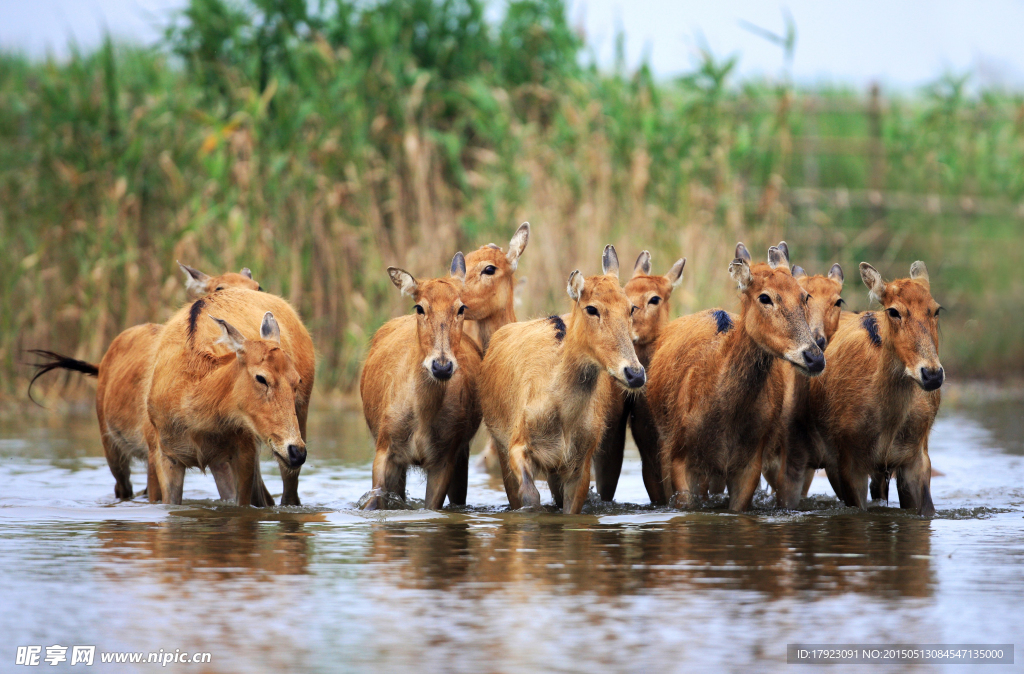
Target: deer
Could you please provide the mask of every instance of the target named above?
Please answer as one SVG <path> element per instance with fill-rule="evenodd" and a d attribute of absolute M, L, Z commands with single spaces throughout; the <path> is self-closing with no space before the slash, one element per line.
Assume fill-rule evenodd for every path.
<path fill-rule="evenodd" d="M 477 391 L 481 352 L 473 341 L 462 337 L 467 308 L 461 298 L 467 274 L 466 258 L 459 251 L 452 260 L 449 278 L 418 280 L 404 269 L 389 267 L 388 272 L 393 284 L 405 295 L 413 299 L 415 313 L 390 320 L 374 333 L 360 380 L 360 391 L 365 419 L 376 445 L 372 471 L 372 488 L 362 508 L 369 510 L 383 509 L 391 496 L 406 501 L 406 477 L 409 466 L 421 466 L 427 475 L 425 508 L 441 510 L 447 496 L 452 506 L 465 503 L 465 484 L 453 486 L 453 476 L 468 474 L 469 444 L 481 424 L 481 414 Z"/>
<path fill-rule="evenodd" d="M 29 398 L 35 381 L 48 372 L 59 369 L 78 372 L 97 378 L 96 409 L 104 455 L 115 481 L 115 498 L 128 501 L 134 497 L 131 475 L 131 460 L 148 461 L 147 428 L 149 424 L 145 398 L 162 324 L 147 323 L 126 329 L 112 341 L 99 364 L 93 364 L 44 350 L 33 350 L 29 352 L 46 359 L 34 365 L 36 372 L 29 385 Z M 210 276 L 179 262 L 186 279 L 186 291 L 192 300 L 231 287 L 262 290 L 247 267 L 239 273 L 228 272 L 218 276 Z M 217 465 L 213 471 L 225 493 L 234 493 L 227 465 Z M 147 468 L 151 478 L 146 489 L 156 488 L 155 499 L 160 498 L 153 468 L 150 464 Z M 260 480 L 259 488 L 267 490 Z"/>
<path fill-rule="evenodd" d="M 783 253 L 775 245 L 768 249 L 768 263 L 751 265 L 750 253 L 740 242 L 728 272 L 740 291 L 741 308 L 737 318 L 722 310 L 710 310 L 676 319 L 664 328 L 650 366 L 647 401 L 659 432 L 663 487 L 659 502 L 673 501 L 677 507 L 695 506 L 711 482 L 721 481 L 728 489 L 730 511 L 748 511 L 760 480 L 763 451 L 780 437 L 786 382 L 772 375 L 776 359 L 787 361 L 800 373 L 814 377 L 825 369 L 825 356 L 813 338 L 805 316 L 806 293 L 793 276 Z"/>
<path fill-rule="evenodd" d="M 614 401 L 602 443 L 593 460 L 596 489 L 603 501 L 613 501 L 621 471 L 627 424 L 630 428 L 641 458 L 643 482 L 653 503 L 661 489 L 661 477 L 657 432 L 643 392 L 626 392 L 620 390 Z M 624 287 L 626 295 L 637 309 L 633 312 L 634 348 L 641 365 L 649 369 L 658 338 L 670 319 L 670 299 L 673 291 L 682 281 L 686 258 L 677 259 L 664 275 L 653 275 L 650 251 L 643 250 L 634 264 L 632 276 Z"/>
<path fill-rule="evenodd" d="M 815 469 L 822 463 L 810 433 L 811 423 L 807 396 L 811 379 L 797 374 L 796 369 L 776 360 L 774 375 L 785 380 L 786 400 L 783 406 L 783 432 L 777 444 L 766 448 L 763 457 L 762 473 L 775 495 L 777 507 L 795 510 L 802 496 L 807 496 Z M 844 301 L 841 296 L 844 278 L 841 266 L 837 263 L 832 265 L 827 275 L 808 275 L 804 269 L 797 265 L 792 266 L 792 273 L 800 286 L 807 294 L 805 313 L 812 338 L 822 351 L 828 355 L 827 346 L 839 327 Z M 777 246 L 789 262 L 789 250 L 784 241 Z"/>
<path fill-rule="evenodd" d="M 260 481 L 258 462 L 260 445 L 268 445 L 281 470 L 283 485 L 281 505 L 299 505 L 298 480 L 300 469 L 306 459 L 306 422 L 315 373 L 315 355 L 311 338 L 294 310 L 285 300 L 270 294 L 242 288 L 226 288 L 187 305 L 173 315 L 160 332 L 146 402 L 152 432 L 148 439 L 150 464 L 154 465 L 161 501 L 166 504 L 181 504 L 186 469 L 229 465 L 238 506 L 268 506 L 265 491 L 254 488 Z"/>
<path fill-rule="evenodd" d="M 578 269 L 571 272 L 566 289 L 572 303 L 570 314 L 505 325 L 493 335 L 481 368 L 480 382 L 481 404 L 486 425 L 497 447 L 506 493 L 511 509 L 541 509 L 540 495 L 534 480 L 535 470 L 545 471 L 554 502 L 565 514 L 580 514 L 589 494 L 591 462 L 603 438 L 607 421 L 618 394 L 616 388 L 637 392 L 646 384 L 646 372 L 634 350 L 632 317 L 635 307 L 618 282 L 619 262 L 614 246 L 607 245 L 602 256 L 602 275 L 585 278 Z"/>
<path fill-rule="evenodd" d="M 851 507 L 866 508 L 869 476 L 879 475 L 887 487 L 891 475 L 895 474 L 900 507 L 928 517 L 936 512 L 930 493 L 931 466 L 927 450 L 928 436 L 938 410 L 945 374 L 939 356 L 938 324 L 941 307 L 931 296 L 929 274 L 923 261 L 915 261 L 910 268 L 910 277 L 886 282 L 872 265 L 862 261 L 859 268 L 862 280 L 869 290 L 869 299 L 881 305 L 881 310 L 865 312 L 842 322 L 830 346 L 830 367 L 823 377 L 812 381 L 808 393 L 815 437 L 825 458 L 826 473 L 838 498 Z"/>
<path fill-rule="evenodd" d="M 522 278 L 517 282 L 515 276 L 520 258 L 528 244 L 531 229 L 528 222 L 524 222 L 518 228 L 510 240 L 507 252 L 492 242 L 465 256 L 467 271 L 462 296 L 466 311 L 463 327 L 464 336 L 474 341 L 481 351 L 485 354 L 493 333 L 505 325 L 516 321 L 515 308 Z M 453 482 L 451 503 L 465 506 L 469 461 L 464 462 L 459 460 Z M 486 471 L 488 461 L 497 462 L 493 442 L 488 435 L 487 443 L 478 460 Z M 461 473 L 464 464 L 467 472 Z"/>

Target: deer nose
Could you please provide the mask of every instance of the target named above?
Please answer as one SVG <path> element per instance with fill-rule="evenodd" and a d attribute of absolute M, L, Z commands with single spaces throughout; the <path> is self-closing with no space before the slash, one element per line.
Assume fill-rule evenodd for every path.
<path fill-rule="evenodd" d="M 802 354 L 806 369 L 812 374 L 817 374 L 823 371 L 825 367 L 825 358 L 820 348 L 815 349 L 805 349 Z"/>
<path fill-rule="evenodd" d="M 933 391 L 939 388 L 942 384 L 944 380 L 944 371 L 942 367 L 934 368 L 922 368 L 920 370 L 922 388 L 926 391 Z"/>
<path fill-rule="evenodd" d="M 435 379 L 443 381 L 450 379 L 454 371 L 454 364 L 450 361 L 445 362 L 442 364 L 437 359 L 431 362 L 431 372 Z"/>
<path fill-rule="evenodd" d="M 642 366 L 638 368 L 628 367 L 624 368 L 624 377 L 629 388 L 641 388 L 646 382 L 646 374 L 645 370 Z"/>
<path fill-rule="evenodd" d="M 293 444 L 289 444 L 287 448 L 288 455 L 290 466 L 294 468 L 298 467 L 304 464 L 307 454 L 306 447 Z"/>
<path fill-rule="evenodd" d="M 815 342 L 819 348 L 823 351 L 827 348 L 827 340 L 824 335 L 819 335 L 815 337 Z"/>

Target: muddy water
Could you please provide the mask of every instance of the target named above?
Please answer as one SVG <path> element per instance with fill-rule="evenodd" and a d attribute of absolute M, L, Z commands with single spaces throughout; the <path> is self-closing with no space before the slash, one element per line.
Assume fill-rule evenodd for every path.
<path fill-rule="evenodd" d="M 310 421 L 310 458 L 301 477 L 302 508 L 239 509 L 218 502 L 212 477 L 189 473 L 182 507 L 116 502 L 92 417 L 6 421 L 0 427 L 0 669 L 12 670 L 17 645 L 95 645 L 98 652 L 210 651 L 211 664 L 169 666 L 170 670 L 216 672 L 334 671 L 689 671 L 694 667 L 749 671 L 786 670 L 786 643 L 978 642 L 1024 644 L 1024 454 L 1020 400 L 944 410 L 930 441 L 937 517 L 924 520 L 879 503 L 863 513 L 838 506 L 825 479 L 818 478 L 799 512 L 775 513 L 764 494 L 751 514 L 729 515 L 717 503 L 697 512 L 681 513 L 647 506 L 635 453 L 628 457 L 616 505 L 590 502 L 582 516 L 508 513 L 499 483 L 480 473 L 471 474 L 468 509 L 442 512 L 407 510 L 364 515 L 352 507 L 369 486 L 372 447 L 358 414 L 318 414 Z M 153 671 L 158 665 L 101 665 L 87 671 Z M 277 469 L 267 460 L 262 467 L 272 492 L 281 492 Z M 410 496 L 423 498 L 423 480 L 410 479 Z M 136 490 L 145 486 L 142 466 L 135 470 Z"/>

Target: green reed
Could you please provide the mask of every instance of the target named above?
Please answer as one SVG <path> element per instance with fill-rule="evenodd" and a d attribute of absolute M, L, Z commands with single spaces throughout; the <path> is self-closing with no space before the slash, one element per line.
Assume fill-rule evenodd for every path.
<path fill-rule="evenodd" d="M 596 273 L 601 246 L 613 241 L 626 261 L 648 247 L 659 270 L 686 255 L 686 279 L 673 304 L 678 313 L 735 302 L 725 272 L 737 239 L 755 251 L 786 238 L 798 262 L 813 273 L 839 260 L 847 274 L 846 296 L 854 309 L 868 306 L 855 264 L 868 259 L 888 277 L 904 276 L 915 258 L 927 261 L 936 298 L 945 305 L 942 356 L 953 377 L 1018 373 L 1024 365 L 1024 322 L 1016 315 L 1024 297 L 1019 238 L 1024 202 L 1024 96 L 1000 91 L 975 91 L 968 80 L 946 77 L 922 92 L 892 95 L 824 86 L 805 90 L 765 80 L 736 81 L 733 62 L 705 54 L 688 76 L 657 82 L 647 68 L 607 73 L 582 64 L 583 44 L 569 25 L 560 0 L 514 0 L 499 23 L 487 22 L 481 0 L 273 1 L 193 0 L 157 49 L 111 45 L 58 62 L 0 55 L 0 290 L 0 362 L 4 394 L 15 394 L 24 381 L 23 349 L 45 347 L 97 361 L 118 331 L 141 321 L 162 321 L 185 300 L 175 259 L 211 272 L 249 266 L 265 288 L 292 301 L 308 323 L 319 351 L 318 380 L 325 390 L 352 391 L 369 336 L 383 321 L 408 309 L 383 270 L 393 263 L 425 277 L 443 273 L 454 251 L 506 240 L 523 219 L 534 224 L 534 237 L 520 267 L 529 280 L 520 317 L 565 309 L 564 282 L 572 268 Z"/>

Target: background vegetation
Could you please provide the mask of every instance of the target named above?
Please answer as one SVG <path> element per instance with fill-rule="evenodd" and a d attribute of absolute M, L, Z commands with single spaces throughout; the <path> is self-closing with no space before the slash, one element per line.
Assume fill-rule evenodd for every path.
<path fill-rule="evenodd" d="M 21 396 L 23 349 L 45 347 L 97 362 L 120 329 L 144 321 L 162 321 L 185 299 L 176 259 L 212 273 L 249 266 L 265 288 L 292 300 L 310 327 L 319 351 L 318 381 L 325 390 L 352 390 L 368 338 L 384 320 L 408 309 L 383 270 L 394 263 L 426 277 L 443 273 L 452 254 L 494 241 L 504 246 L 521 220 L 533 223 L 533 237 L 520 268 L 529 279 L 520 318 L 565 309 L 564 281 L 574 267 L 596 274 L 602 245 L 613 241 L 626 261 L 649 247 L 659 269 L 688 256 L 685 284 L 673 300 L 677 314 L 735 301 L 725 271 L 737 239 L 755 251 L 786 238 L 798 263 L 816 272 L 839 260 L 847 274 L 846 296 L 854 309 L 868 306 L 855 264 L 868 259 L 888 277 L 905 276 L 913 259 L 927 261 L 936 297 L 948 308 L 943 327 L 943 362 L 953 377 L 997 375 L 1024 369 L 1024 279 L 1019 231 L 1024 213 L 1024 96 L 998 91 L 971 91 L 968 78 L 947 77 L 921 92 L 899 95 L 828 87 L 796 89 L 784 81 L 734 81 L 733 62 L 704 53 L 687 77 L 657 82 L 646 68 L 601 72 L 587 66 L 583 42 L 568 24 L 561 0 L 513 0 L 501 21 L 487 22 L 482 0 L 321 0 L 193 0 L 157 49 L 113 45 L 57 63 L 0 55 L 0 366 L 3 394 Z"/>

